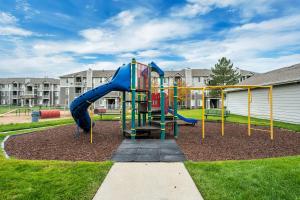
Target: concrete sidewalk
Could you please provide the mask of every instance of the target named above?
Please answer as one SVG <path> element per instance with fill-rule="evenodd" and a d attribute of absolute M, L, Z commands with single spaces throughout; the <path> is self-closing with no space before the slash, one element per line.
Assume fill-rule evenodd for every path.
<path fill-rule="evenodd" d="M 183 163 L 163 163 L 115 163 L 109 172 L 107 176 L 93 199 L 96 200 L 184 200 L 201 200 L 203 199 L 186 169 Z"/>

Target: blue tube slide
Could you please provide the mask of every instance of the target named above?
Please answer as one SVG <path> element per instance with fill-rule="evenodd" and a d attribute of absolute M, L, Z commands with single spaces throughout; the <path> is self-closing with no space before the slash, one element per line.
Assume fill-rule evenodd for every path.
<path fill-rule="evenodd" d="M 91 127 L 91 120 L 88 111 L 88 107 L 94 102 L 105 95 L 112 91 L 130 91 L 130 64 L 126 64 L 128 65 L 122 65 L 124 66 L 118 68 L 111 81 L 103 85 L 97 87 L 91 90 L 90 90 L 76 98 L 71 102 L 70 109 L 73 118 L 78 126 L 84 130 L 85 132 L 89 132 Z"/>
<path fill-rule="evenodd" d="M 191 118 L 187 118 L 177 113 L 178 118 L 188 123 L 195 124 L 196 124 L 198 120 Z M 168 112 L 172 114 L 175 112 L 173 110 L 169 108 L 168 111 Z"/>

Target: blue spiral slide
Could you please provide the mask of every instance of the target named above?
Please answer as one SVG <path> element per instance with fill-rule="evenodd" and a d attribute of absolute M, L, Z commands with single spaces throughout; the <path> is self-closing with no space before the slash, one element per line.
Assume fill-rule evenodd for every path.
<path fill-rule="evenodd" d="M 88 107 L 94 102 L 105 95 L 112 91 L 130 91 L 130 72 L 131 72 L 130 68 L 130 64 L 129 64 L 118 68 L 111 81 L 105 84 L 88 91 L 73 100 L 70 106 L 70 110 L 73 118 L 78 126 L 84 130 L 85 132 L 89 132 L 91 127 L 91 120 L 88 111 Z"/>

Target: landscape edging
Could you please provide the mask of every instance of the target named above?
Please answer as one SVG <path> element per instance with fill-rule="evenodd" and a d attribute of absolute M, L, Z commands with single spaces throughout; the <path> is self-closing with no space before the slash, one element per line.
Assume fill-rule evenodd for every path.
<path fill-rule="evenodd" d="M 3 153 L 6 159 L 10 159 L 9 155 L 6 153 L 5 148 L 5 143 L 8 139 L 10 136 L 9 135 L 5 137 L 1 144 L 1 147 L 3 151 Z"/>

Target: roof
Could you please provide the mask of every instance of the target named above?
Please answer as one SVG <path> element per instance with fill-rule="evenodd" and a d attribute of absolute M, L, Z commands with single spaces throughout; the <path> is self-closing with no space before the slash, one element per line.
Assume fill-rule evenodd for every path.
<path fill-rule="evenodd" d="M 250 75 L 259 74 L 259 73 L 251 71 L 240 69 L 239 68 L 240 72 L 240 73 L 242 76 L 246 75 Z"/>
<path fill-rule="evenodd" d="M 209 69 L 192 69 L 192 76 L 210 76 L 211 72 L 211 70 Z"/>
<path fill-rule="evenodd" d="M 113 76 L 113 74 L 117 71 L 115 70 L 93 70 L 93 77 L 109 77 Z M 68 74 L 61 76 L 59 77 L 62 78 L 69 78 L 79 76 L 86 77 L 87 73 L 87 70 L 83 71 L 82 71 L 74 73 Z"/>
<path fill-rule="evenodd" d="M 115 70 L 93 70 L 93 77 L 111 77 L 117 71 Z M 192 71 L 192 76 L 206 76 L 206 77 L 210 76 L 211 73 L 211 69 L 191 69 Z M 164 71 L 164 77 L 172 77 L 179 76 L 184 77 L 185 75 L 184 69 L 180 70 Z M 87 70 L 83 71 L 82 71 L 74 73 L 68 74 L 59 77 L 62 78 L 70 78 L 78 76 L 86 77 L 87 71 Z M 257 74 L 257 73 L 245 70 L 239 69 L 241 74 L 242 75 L 250 75 Z M 155 77 L 159 77 L 157 73 L 153 73 L 154 78 Z"/>
<path fill-rule="evenodd" d="M 59 79 L 49 78 L 33 78 L 27 77 L 29 78 L 0 78 L 0 84 L 7 84 L 15 82 L 25 84 L 25 83 L 40 84 L 45 82 L 53 84 L 58 84 L 60 83 Z"/>
<path fill-rule="evenodd" d="M 109 77 L 113 76 L 116 71 L 117 70 L 94 70 L 93 72 L 93 76 L 96 77 Z"/>
<path fill-rule="evenodd" d="M 239 85 L 279 85 L 291 83 L 296 82 L 300 82 L 300 63 L 291 66 L 282 68 L 275 70 L 270 71 L 262 74 L 256 74 L 253 76 L 239 83 Z"/>
<path fill-rule="evenodd" d="M 164 73 L 164 77 L 179 77 L 177 76 L 181 77 L 184 77 L 184 71 L 182 70 L 180 71 L 165 71 Z M 156 73 L 152 73 L 153 78 L 154 77 L 158 77 L 159 75 Z"/>
<path fill-rule="evenodd" d="M 61 76 L 59 77 L 61 78 L 65 78 L 79 76 L 86 76 L 86 74 L 87 70 L 83 71 L 73 73 L 69 74 L 68 74 Z"/>

